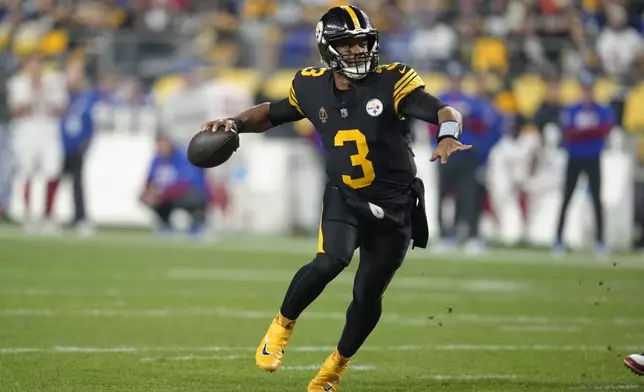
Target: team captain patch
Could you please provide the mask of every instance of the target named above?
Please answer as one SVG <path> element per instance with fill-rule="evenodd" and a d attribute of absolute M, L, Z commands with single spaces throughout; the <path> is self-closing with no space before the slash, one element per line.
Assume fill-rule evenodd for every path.
<path fill-rule="evenodd" d="M 383 106 L 382 102 L 378 99 L 375 99 L 375 98 L 368 101 L 366 106 L 366 110 L 369 115 L 373 117 L 377 117 L 381 114 L 383 110 Z"/>

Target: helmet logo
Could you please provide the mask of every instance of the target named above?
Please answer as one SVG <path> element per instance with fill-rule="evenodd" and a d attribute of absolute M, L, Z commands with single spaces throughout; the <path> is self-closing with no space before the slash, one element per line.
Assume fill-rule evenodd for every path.
<path fill-rule="evenodd" d="M 317 44 L 322 42 L 323 31 L 324 25 L 322 21 L 319 21 L 316 27 L 316 32 L 315 32 Z"/>
<path fill-rule="evenodd" d="M 382 113 L 383 109 L 383 105 L 381 101 L 379 99 L 373 98 L 367 102 L 366 109 L 367 112 L 370 116 L 375 117 L 379 116 Z"/>

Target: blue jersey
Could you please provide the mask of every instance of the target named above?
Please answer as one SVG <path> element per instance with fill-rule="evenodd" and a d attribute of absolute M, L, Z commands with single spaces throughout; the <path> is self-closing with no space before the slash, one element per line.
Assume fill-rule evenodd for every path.
<path fill-rule="evenodd" d="M 159 155 L 155 156 L 150 167 L 147 179 L 147 183 L 165 193 L 176 194 L 192 189 L 204 194 L 208 194 L 204 170 L 193 165 L 189 162 L 185 153 L 178 148 L 175 148 L 172 154 L 167 158 Z"/>
<path fill-rule="evenodd" d="M 473 143 L 477 143 L 474 148 L 477 150 L 478 160 L 480 164 L 485 164 L 492 149 L 501 138 L 505 129 L 509 127 L 512 119 L 503 116 L 499 110 L 495 106 L 493 102 L 487 99 L 479 98 L 478 100 L 480 105 L 483 119 L 484 132 L 481 133 L 481 137 Z"/>
<path fill-rule="evenodd" d="M 598 157 L 601 153 L 604 147 L 606 137 L 614 125 L 615 119 L 612 109 L 610 107 L 596 103 L 584 104 L 579 104 L 562 108 L 561 119 L 561 125 L 563 132 L 563 144 L 570 157 Z"/>
<path fill-rule="evenodd" d="M 459 111 L 463 116 L 463 128 L 460 142 L 464 144 L 471 144 L 476 152 L 479 164 L 484 164 L 487 160 L 490 151 L 494 145 L 501 137 L 501 129 L 503 125 L 503 118 L 493 105 L 493 103 L 481 98 L 471 97 L 462 93 L 449 92 L 438 96 L 442 101 Z"/>
<path fill-rule="evenodd" d="M 93 90 L 88 90 L 79 94 L 71 94 L 69 106 L 61 118 L 60 128 L 63 146 L 66 153 L 72 153 L 87 145 L 92 137 L 94 130 L 94 120 L 92 112 L 94 106 L 100 96 Z"/>

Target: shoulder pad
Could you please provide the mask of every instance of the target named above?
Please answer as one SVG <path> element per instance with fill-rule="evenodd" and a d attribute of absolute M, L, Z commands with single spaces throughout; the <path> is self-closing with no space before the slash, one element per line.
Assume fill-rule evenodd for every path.
<path fill-rule="evenodd" d="M 395 63 L 386 64 L 378 66 L 375 72 L 380 74 L 381 73 L 386 73 L 391 72 L 391 71 L 400 73 L 401 71 L 404 72 L 409 68 L 406 64 L 401 63 L 397 62 L 393 62 Z"/>
<path fill-rule="evenodd" d="M 414 69 L 403 63 L 394 62 L 396 63 L 379 66 L 375 72 L 383 75 L 383 77 L 387 77 L 392 85 L 392 90 L 394 105 L 394 109 L 397 114 L 398 110 L 398 104 L 410 93 L 420 87 L 424 87 L 425 83 Z"/>
<path fill-rule="evenodd" d="M 291 85 L 297 96 L 297 92 L 301 92 L 307 89 L 311 82 L 315 80 L 319 77 L 325 74 L 330 69 L 324 68 L 319 68 L 309 67 L 297 71 L 294 76 Z"/>
<path fill-rule="evenodd" d="M 303 115 L 303 111 L 298 100 L 298 93 L 302 93 L 302 91 L 310 90 L 307 86 L 312 80 L 323 75 L 328 71 L 331 71 L 327 68 L 320 68 L 308 67 L 297 71 L 291 83 L 289 94 L 289 102 L 294 107 Z"/>
<path fill-rule="evenodd" d="M 298 94 L 306 90 L 306 86 L 302 85 L 306 83 L 305 81 L 311 77 L 321 76 L 325 71 L 325 69 L 315 68 L 310 67 L 304 69 L 298 70 L 295 74 L 290 84 L 288 98 L 290 105 L 294 107 L 300 114 L 304 115 L 303 111 L 300 105 Z"/>

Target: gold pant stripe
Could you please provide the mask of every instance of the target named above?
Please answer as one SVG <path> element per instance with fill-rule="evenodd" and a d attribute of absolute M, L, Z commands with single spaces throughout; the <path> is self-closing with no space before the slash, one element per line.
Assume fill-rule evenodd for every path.
<path fill-rule="evenodd" d="M 323 245 L 324 245 L 324 237 L 322 227 L 322 215 L 321 213 L 320 220 L 318 236 L 318 245 L 317 252 L 320 253 L 325 253 Z M 323 206 L 322 209 L 323 211 Z"/>

